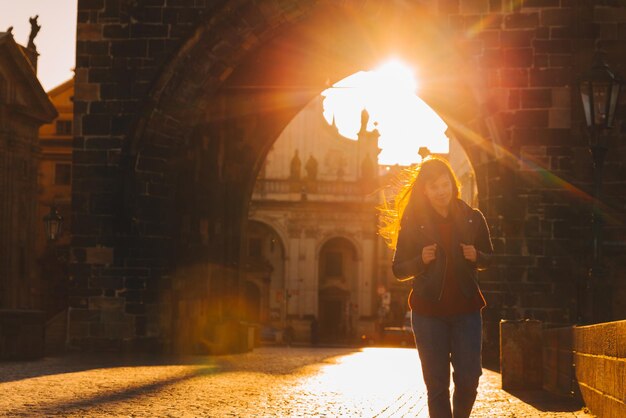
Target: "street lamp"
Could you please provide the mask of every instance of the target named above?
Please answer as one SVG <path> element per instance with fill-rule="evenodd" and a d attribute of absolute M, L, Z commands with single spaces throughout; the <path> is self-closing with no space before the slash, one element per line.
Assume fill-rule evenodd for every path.
<path fill-rule="evenodd" d="M 58 212 L 56 206 L 50 206 L 50 212 L 43 217 L 43 220 L 46 233 L 46 236 L 49 241 L 55 241 L 58 237 L 60 233 L 63 222 L 63 218 Z"/>
<path fill-rule="evenodd" d="M 596 51 L 592 68 L 581 77 L 579 82 L 580 86 L 580 92 L 587 126 L 593 136 L 608 130 L 612 127 L 620 91 L 620 81 L 610 70 L 603 58 L 603 53 L 600 51 Z"/>
<path fill-rule="evenodd" d="M 610 304 L 604 298 L 605 294 L 600 287 L 606 287 L 603 281 L 605 274 L 601 258 L 603 221 L 600 206 L 603 167 L 608 148 L 608 134 L 613 125 L 616 110 L 620 91 L 620 80 L 613 74 L 604 60 L 602 51 L 595 52 L 592 68 L 579 79 L 579 87 L 586 124 L 589 135 L 589 147 L 593 160 L 593 178 L 594 182 L 593 193 L 592 228 L 593 236 L 592 247 L 593 257 L 592 266 L 589 272 L 587 291 L 592 299 L 591 318 L 586 318 L 585 322 L 599 322 L 610 320 L 610 313 L 600 314 L 599 310 L 604 306 L 605 312 L 610 312 Z M 607 290 L 606 297 L 610 294 Z"/>

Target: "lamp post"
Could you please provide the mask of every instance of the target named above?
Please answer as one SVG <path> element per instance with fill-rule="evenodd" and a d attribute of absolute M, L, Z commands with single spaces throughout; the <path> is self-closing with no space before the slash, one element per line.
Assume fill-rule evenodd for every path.
<path fill-rule="evenodd" d="M 48 241 L 56 241 L 61 231 L 62 226 L 63 222 L 63 218 L 58 212 L 56 206 L 50 206 L 50 212 L 43 217 L 44 225 Z"/>
<path fill-rule="evenodd" d="M 602 240 L 603 218 L 600 203 L 604 161 L 608 150 L 608 144 L 609 134 L 613 124 L 620 91 L 620 80 L 613 74 L 604 60 L 602 51 L 596 51 L 591 69 L 579 78 L 579 87 L 589 139 L 589 147 L 593 161 L 593 198 L 592 221 L 592 263 L 587 283 L 585 300 L 591 299 L 591 313 L 587 308 L 582 319 L 585 323 L 595 323 L 610 320 L 610 303 L 604 299 L 609 293 L 604 280 L 606 274 L 602 261 Z M 604 315 L 599 311 L 603 309 Z"/>

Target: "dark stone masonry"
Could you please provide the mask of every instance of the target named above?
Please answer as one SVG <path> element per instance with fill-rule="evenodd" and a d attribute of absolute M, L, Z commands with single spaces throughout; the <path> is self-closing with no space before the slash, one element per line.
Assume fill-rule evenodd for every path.
<path fill-rule="evenodd" d="M 595 47 L 606 50 L 606 61 L 617 74 L 626 74 L 626 5 L 623 1 L 531 0 L 522 1 L 452 0 L 429 2 L 314 1 L 79 0 L 75 95 L 72 245 L 69 333 L 72 345 L 86 348 L 236 351 L 242 347 L 240 254 L 248 203 L 255 178 L 273 141 L 293 116 L 327 86 L 359 70 L 366 70 L 393 55 L 418 68 L 422 98 L 448 123 L 449 133 L 462 143 L 476 171 L 480 204 L 490 226 L 498 255 L 496 265 L 480 278 L 489 306 L 484 312 L 486 353 L 497 351 L 499 319 L 532 318 L 554 326 L 576 323 L 590 306 L 603 307 L 602 321 L 626 316 L 625 256 L 626 146 L 622 125 L 626 94 L 620 101 L 605 166 L 602 208 L 606 221 L 604 239 L 605 279 L 586 288 L 591 260 L 592 165 L 576 81 L 591 65 Z"/>

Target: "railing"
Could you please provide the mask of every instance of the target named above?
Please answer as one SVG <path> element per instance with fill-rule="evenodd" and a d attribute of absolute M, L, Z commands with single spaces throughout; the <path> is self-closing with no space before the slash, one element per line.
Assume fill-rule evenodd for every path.
<path fill-rule="evenodd" d="M 361 182 L 335 181 L 321 181 L 278 179 L 258 179 L 255 185 L 254 194 L 258 194 L 262 196 L 268 194 L 287 194 L 296 193 L 317 194 L 347 196 L 364 196 L 373 193 L 376 187 L 375 181 Z"/>
<path fill-rule="evenodd" d="M 293 182 L 289 181 L 277 180 L 257 180 L 254 188 L 254 192 L 263 193 L 288 193 L 297 191 L 301 191 L 299 189 L 293 190 Z"/>

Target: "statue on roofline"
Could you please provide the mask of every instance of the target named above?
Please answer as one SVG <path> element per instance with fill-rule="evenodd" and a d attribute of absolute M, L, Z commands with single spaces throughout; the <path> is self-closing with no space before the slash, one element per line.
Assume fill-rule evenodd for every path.
<path fill-rule="evenodd" d="M 31 25 L 31 32 L 29 36 L 29 42 L 28 40 L 27 48 L 32 49 L 36 51 L 36 47 L 34 43 L 34 40 L 41 28 L 41 25 L 38 25 L 38 15 L 34 16 L 36 17 L 30 17 L 29 21 Z"/>

